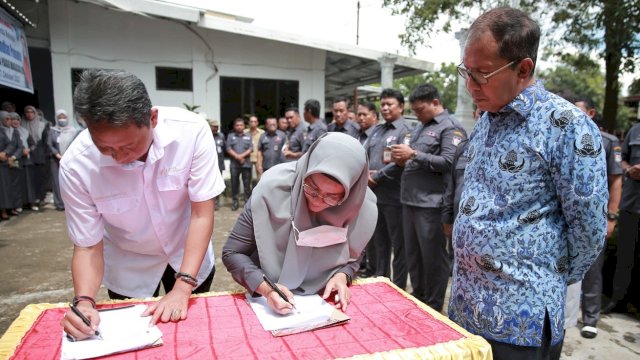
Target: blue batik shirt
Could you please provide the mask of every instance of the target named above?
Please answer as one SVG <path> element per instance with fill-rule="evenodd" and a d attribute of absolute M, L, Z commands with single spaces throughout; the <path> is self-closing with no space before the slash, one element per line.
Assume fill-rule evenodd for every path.
<path fill-rule="evenodd" d="M 550 320 L 553 345 L 563 338 L 565 298 L 567 284 L 580 280 L 604 246 L 608 195 L 606 161 L 599 130 L 589 118 L 567 101 L 545 90 L 541 83 L 536 83 L 527 88 L 497 113 L 485 113 L 472 132 L 466 154 L 468 161 L 464 178 L 465 187 L 461 199 L 459 213 L 454 225 L 453 240 L 455 262 L 449 309 L 450 318 L 471 332 L 491 340 L 523 346 L 540 346 L 546 310 Z"/>

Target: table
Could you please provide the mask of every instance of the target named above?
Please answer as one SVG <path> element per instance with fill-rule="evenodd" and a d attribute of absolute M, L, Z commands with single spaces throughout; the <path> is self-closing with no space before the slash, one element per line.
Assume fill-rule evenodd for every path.
<path fill-rule="evenodd" d="M 466 359 L 483 360 L 492 358 L 490 345 L 482 338 L 471 334 L 431 308 L 418 301 L 385 278 L 357 280 L 352 287 L 352 301 L 346 313 L 352 319 L 344 325 L 281 337 L 274 337 L 264 330 L 242 294 L 222 293 L 209 293 L 192 296 L 190 305 L 188 319 L 177 323 L 162 323 L 158 325 L 163 334 L 164 346 L 106 357 L 110 359 L 263 359 L 324 359 L 343 358 L 362 359 L 366 358 L 389 359 L 425 358 L 432 359 Z M 67 304 L 33 304 L 26 307 L 0 340 L 0 358 L 25 359 L 60 359 L 61 334 L 60 320 L 67 309 Z M 100 307 L 113 307 L 123 301 L 110 301 L 99 304 Z M 126 301 L 149 304 L 153 299 Z"/>

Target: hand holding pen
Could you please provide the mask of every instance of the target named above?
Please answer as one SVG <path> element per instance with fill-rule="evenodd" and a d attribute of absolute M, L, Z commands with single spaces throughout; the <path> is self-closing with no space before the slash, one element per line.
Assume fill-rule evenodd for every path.
<path fill-rule="evenodd" d="M 299 313 L 295 307 L 293 300 L 293 294 L 286 287 L 276 284 L 265 275 L 263 275 L 263 279 L 267 286 L 267 290 L 261 292 L 267 299 L 268 304 L 277 312 L 284 315 L 289 313 L 293 310 L 297 313 Z"/>
<path fill-rule="evenodd" d="M 61 323 L 70 340 L 83 340 L 91 337 L 95 335 L 101 338 L 98 326 L 100 319 L 97 310 L 90 306 L 83 306 L 70 304 L 70 310 L 64 316 Z"/>

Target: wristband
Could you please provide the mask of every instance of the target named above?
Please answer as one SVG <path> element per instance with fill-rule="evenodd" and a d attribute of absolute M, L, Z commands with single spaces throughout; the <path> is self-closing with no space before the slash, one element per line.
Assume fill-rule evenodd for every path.
<path fill-rule="evenodd" d="M 95 300 L 91 297 L 87 296 L 75 296 L 72 300 L 72 302 L 73 306 L 77 306 L 79 302 L 84 301 L 86 301 L 90 303 L 95 310 L 96 308 L 96 304 Z"/>
<path fill-rule="evenodd" d="M 176 280 L 180 279 L 190 285 L 195 289 L 198 285 L 197 279 L 190 275 L 190 274 L 182 272 L 177 272 L 174 276 Z"/>

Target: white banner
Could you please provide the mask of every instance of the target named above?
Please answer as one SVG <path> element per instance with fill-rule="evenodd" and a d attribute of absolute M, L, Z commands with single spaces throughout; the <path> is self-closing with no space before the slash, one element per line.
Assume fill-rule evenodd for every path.
<path fill-rule="evenodd" d="M 33 94 L 33 80 L 31 72 L 27 41 L 23 26 L 3 9 L 0 8 L 0 84 L 13 88 L 28 92 Z"/>

